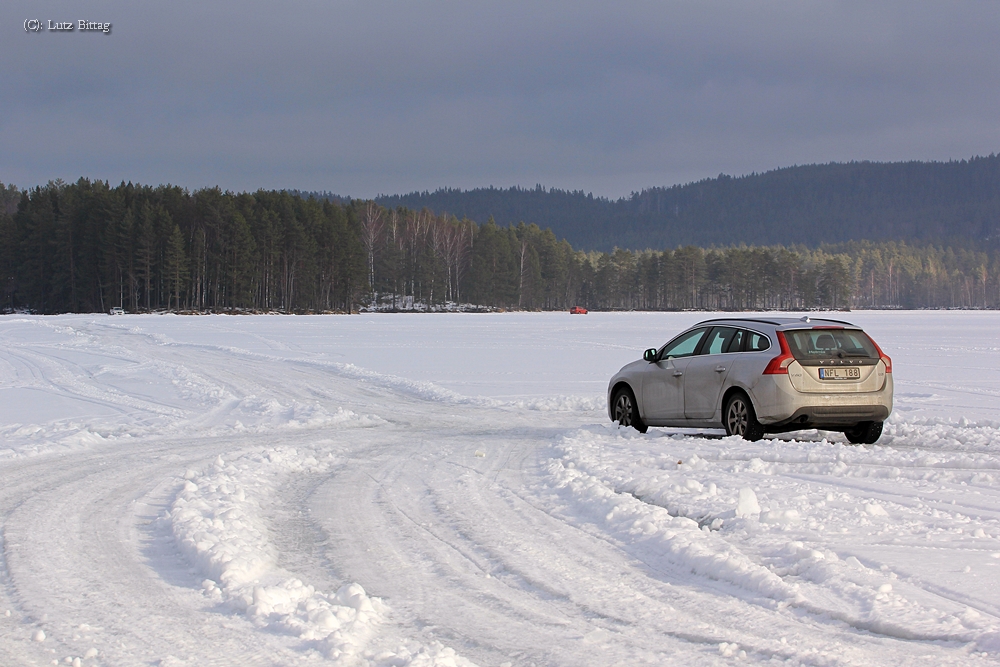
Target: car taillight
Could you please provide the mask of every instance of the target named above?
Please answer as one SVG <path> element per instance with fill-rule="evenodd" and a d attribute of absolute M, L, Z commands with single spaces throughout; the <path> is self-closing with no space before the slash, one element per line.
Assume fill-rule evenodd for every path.
<path fill-rule="evenodd" d="M 884 364 L 886 373 L 892 373 L 892 365 L 891 358 L 885 354 L 874 340 L 868 335 L 869 340 L 873 345 L 878 353 L 881 360 Z"/>
<path fill-rule="evenodd" d="M 775 374 L 788 374 L 787 368 L 794 360 L 784 336 L 783 332 L 778 331 L 776 334 L 780 350 L 780 354 L 771 360 L 763 372 L 764 375 Z"/>

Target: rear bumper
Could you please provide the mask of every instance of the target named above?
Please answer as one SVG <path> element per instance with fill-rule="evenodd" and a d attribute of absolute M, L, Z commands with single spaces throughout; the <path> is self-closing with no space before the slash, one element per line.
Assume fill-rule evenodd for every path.
<path fill-rule="evenodd" d="M 877 391 L 871 392 L 821 394 L 801 392 L 794 389 L 786 376 L 766 376 L 754 387 L 753 396 L 758 419 L 770 432 L 808 428 L 817 428 L 833 430 L 866 421 L 884 421 L 890 415 L 893 405 L 893 386 L 891 374 L 887 374 L 883 387 Z"/>
<path fill-rule="evenodd" d="M 860 406 L 820 406 L 804 407 L 797 410 L 787 419 L 766 425 L 766 429 L 771 432 L 775 432 L 813 428 L 828 430 L 837 430 L 855 425 L 861 422 L 872 421 L 885 421 L 890 413 L 890 409 L 882 405 Z"/>

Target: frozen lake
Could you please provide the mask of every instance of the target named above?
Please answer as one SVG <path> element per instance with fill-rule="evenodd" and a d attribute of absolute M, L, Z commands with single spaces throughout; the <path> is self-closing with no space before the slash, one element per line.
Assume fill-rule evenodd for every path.
<path fill-rule="evenodd" d="M 895 411 L 878 446 L 850 447 L 840 433 L 803 432 L 753 443 L 652 428 L 645 436 L 609 424 L 605 407 L 606 380 L 620 367 L 710 313 L 640 313 L 375 314 L 355 316 L 0 316 L 0 664 L 48 664 L 76 658 L 84 665 L 186 664 L 558 665 L 771 663 L 834 665 L 962 664 L 1000 658 L 1000 313 L 965 311 L 832 313 L 863 326 L 893 359 Z"/>

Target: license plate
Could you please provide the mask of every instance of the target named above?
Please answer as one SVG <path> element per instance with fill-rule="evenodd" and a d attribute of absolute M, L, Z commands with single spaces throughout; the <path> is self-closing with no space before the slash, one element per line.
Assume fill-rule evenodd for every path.
<path fill-rule="evenodd" d="M 850 367 L 846 368 L 819 368 L 819 379 L 843 379 L 847 380 L 854 379 L 860 379 L 860 368 L 854 367 Z"/>

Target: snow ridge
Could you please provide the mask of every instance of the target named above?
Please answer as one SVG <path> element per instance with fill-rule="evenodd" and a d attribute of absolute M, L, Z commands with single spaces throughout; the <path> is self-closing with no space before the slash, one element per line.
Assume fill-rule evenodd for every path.
<path fill-rule="evenodd" d="M 383 619 L 385 608 L 379 599 L 368 597 L 359 584 L 345 584 L 333 595 L 320 592 L 276 565 L 277 553 L 268 538 L 268 529 L 261 512 L 261 500 L 272 496 L 283 477 L 292 474 L 317 473 L 328 469 L 332 459 L 328 456 L 318 460 L 314 452 L 280 447 L 244 454 L 227 463 L 220 456 L 204 473 L 190 471 L 167 516 L 175 539 L 183 553 L 208 577 L 202 584 L 206 594 L 245 614 L 258 625 L 279 630 L 311 643 L 326 656 L 333 659 L 359 654 Z"/>
<path fill-rule="evenodd" d="M 220 456 L 202 472 L 189 470 L 166 516 L 179 549 L 207 577 L 202 584 L 203 594 L 245 615 L 259 627 L 299 637 L 305 646 L 340 664 L 360 664 L 378 667 L 469 667 L 473 664 L 438 642 L 426 647 L 412 641 L 393 651 L 372 652 L 365 650 L 385 620 L 388 608 L 379 598 L 370 597 L 358 583 L 345 583 L 334 593 L 324 593 L 277 565 L 278 552 L 270 540 L 261 505 L 275 495 L 278 486 L 287 476 L 327 472 L 337 461 L 333 453 L 287 447 L 277 447 L 246 452 L 227 461 Z"/>
<path fill-rule="evenodd" d="M 569 460 L 575 445 L 591 446 L 600 441 L 589 431 L 579 431 L 563 439 L 557 450 L 563 455 L 552 460 L 548 466 L 551 487 L 561 494 L 570 504 L 579 506 L 591 520 L 597 520 L 618 538 L 628 542 L 644 542 L 650 547 L 664 550 L 675 564 L 689 568 L 694 573 L 723 581 L 772 599 L 800 603 L 804 601 L 794 585 L 786 584 L 782 579 L 727 544 L 709 531 L 703 532 L 698 521 L 684 516 L 673 516 L 665 508 L 642 501 L 633 494 L 621 491 Z"/>
<path fill-rule="evenodd" d="M 556 508 L 569 520 L 598 527 L 642 558 L 664 561 L 675 568 L 726 583 L 746 592 L 739 597 L 768 606 L 793 606 L 874 633 L 905 639 L 959 641 L 993 652 L 1000 647 L 999 619 L 963 605 L 959 599 L 939 598 L 925 581 L 909 581 L 868 560 L 810 545 L 811 538 L 822 545 L 825 531 L 887 530 L 901 513 L 913 513 L 898 521 L 908 530 L 921 530 L 933 539 L 937 529 L 916 528 L 921 516 L 907 507 L 871 497 L 828 492 L 816 502 L 807 500 L 809 485 L 786 481 L 804 478 L 873 477 L 962 480 L 967 484 L 988 484 L 981 473 L 963 472 L 965 467 L 995 467 L 996 455 L 922 450 L 923 437 L 946 433 L 985 446 L 985 439 L 1000 440 L 993 425 L 970 426 L 965 433 L 937 424 L 895 424 L 895 447 L 861 448 L 834 442 L 763 441 L 755 445 L 733 438 L 718 441 L 719 447 L 705 447 L 705 440 L 677 434 L 642 435 L 612 425 L 572 431 L 554 445 L 554 455 L 547 464 L 546 488 L 563 500 Z M 773 490 L 759 502 L 747 480 L 755 480 Z M 973 539 L 997 541 L 980 528 L 973 531 Z M 938 510 L 928 510 L 933 526 Z"/>

